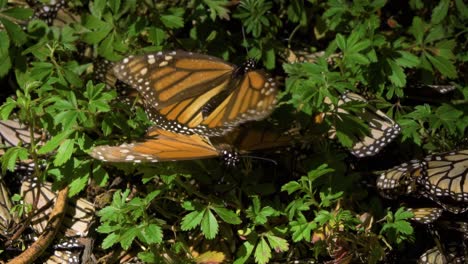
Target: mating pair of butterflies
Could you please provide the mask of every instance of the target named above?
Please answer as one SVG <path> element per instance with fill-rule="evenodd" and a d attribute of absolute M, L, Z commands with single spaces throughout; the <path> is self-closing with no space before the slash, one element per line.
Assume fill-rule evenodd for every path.
<path fill-rule="evenodd" d="M 158 127 L 150 128 L 143 141 L 117 146 L 98 146 L 91 151 L 91 156 L 104 161 L 121 162 L 150 162 L 197 159 L 224 156 L 228 163 L 236 163 L 236 153 L 233 149 L 233 143 L 240 152 L 266 148 L 271 145 L 285 144 L 281 134 L 260 130 L 251 132 L 248 137 L 243 134 L 248 130 L 238 127 L 245 122 L 261 120 L 270 115 L 276 106 L 278 89 L 275 81 L 265 71 L 254 69 L 254 62 L 250 60 L 240 67 L 233 65 L 213 56 L 179 51 L 173 51 L 137 56 L 131 56 L 114 65 L 113 70 L 116 77 L 138 91 L 142 98 L 145 109 L 149 117 Z M 256 139 L 250 140 L 254 134 L 262 138 L 262 145 Z"/>
<path fill-rule="evenodd" d="M 118 146 L 98 146 L 91 151 L 91 156 L 104 161 L 119 162 L 150 162 L 197 159 L 223 156 L 234 163 L 236 159 L 236 150 L 240 153 L 289 145 L 293 139 L 288 139 L 287 135 L 268 128 L 261 129 L 239 128 L 244 122 L 261 120 L 270 115 L 276 106 L 278 89 L 275 81 L 265 71 L 254 69 L 254 64 L 251 60 L 239 67 L 212 56 L 187 52 L 174 51 L 136 56 L 131 56 L 114 65 L 113 70 L 116 77 L 138 91 L 142 97 L 147 114 L 157 127 L 152 127 L 142 141 Z M 369 125 L 371 132 L 352 147 L 352 153 L 359 157 L 372 156 L 399 134 L 400 128 L 396 123 L 379 110 L 369 106 L 364 109 L 359 117 Z M 353 100 L 366 101 L 361 97 L 352 93 L 346 93 L 338 103 L 338 114 L 350 114 L 339 110 L 339 106 Z"/>

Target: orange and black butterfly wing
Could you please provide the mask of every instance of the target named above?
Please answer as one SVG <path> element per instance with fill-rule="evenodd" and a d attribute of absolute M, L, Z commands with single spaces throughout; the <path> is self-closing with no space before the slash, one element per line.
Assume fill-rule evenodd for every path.
<path fill-rule="evenodd" d="M 239 124 L 252 120 L 263 119 L 272 112 L 275 106 L 277 90 L 276 83 L 264 71 L 252 70 L 251 62 L 239 68 L 220 59 L 205 55 L 186 52 L 173 51 L 126 58 L 114 68 L 116 76 L 136 89 L 142 94 L 148 115 L 157 126 L 178 133 L 191 134 L 195 133 L 208 136 L 218 136 L 226 133 Z"/>
<path fill-rule="evenodd" d="M 110 146 L 106 145 L 93 148 L 90 155 L 95 158 L 103 161 L 114 162 L 136 162 L 134 163 L 147 162 L 174 161 L 181 160 L 189 160 L 207 158 L 219 156 L 219 152 L 205 137 L 198 135 L 189 135 L 179 134 L 156 128 L 150 130 L 143 141 L 117 146 Z"/>
<path fill-rule="evenodd" d="M 114 72 L 117 78 L 127 83 L 139 91 L 142 95 L 148 106 L 157 109 L 161 109 L 182 101 L 186 99 L 196 97 L 208 91 L 213 90 L 210 98 L 225 89 L 230 79 L 235 66 L 215 57 L 187 52 L 177 51 L 171 52 L 161 52 L 138 56 L 130 56 L 115 65 Z"/>

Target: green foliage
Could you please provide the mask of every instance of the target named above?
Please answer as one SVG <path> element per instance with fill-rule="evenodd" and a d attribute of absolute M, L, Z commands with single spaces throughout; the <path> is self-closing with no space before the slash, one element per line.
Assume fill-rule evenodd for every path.
<path fill-rule="evenodd" d="M 387 254 L 417 239 L 409 222 L 411 215 L 402 209 L 383 213 L 388 205 L 362 182 L 375 183 L 374 170 L 383 170 L 426 152 L 440 152 L 466 146 L 468 86 L 464 74 L 468 60 L 467 43 L 468 6 L 462 1 L 411 1 L 396 13 L 393 1 L 305 1 L 249 0 L 243 1 L 211 0 L 144 1 L 87 1 L 73 0 L 65 8 L 74 16 L 49 24 L 32 15 L 34 9 L 0 0 L 0 77 L 5 96 L 0 111 L 1 119 L 17 119 L 28 125 L 28 134 L 43 131 L 46 137 L 8 148 L 1 158 L 3 175 L 16 170 L 19 163 L 31 160 L 34 164 L 33 176 L 53 182 L 55 186 L 70 186 L 70 196 L 95 197 L 88 189 L 99 189 L 113 199 L 99 213 L 96 255 L 103 255 L 120 248 L 138 253 L 139 260 L 148 263 L 188 263 L 204 252 L 218 252 L 230 263 L 286 263 L 295 261 L 338 262 L 340 256 L 350 257 L 350 263 L 385 263 Z M 209 54 L 240 65 L 248 56 L 257 59 L 281 84 L 281 100 L 274 114 L 275 122 L 300 125 L 299 144 L 310 142 L 308 148 L 271 154 L 276 164 L 245 157 L 236 169 L 226 168 L 217 160 L 139 164 L 105 164 L 94 160 L 87 154 L 92 146 L 106 144 L 116 145 L 141 138 L 151 124 L 136 98 L 131 105 L 124 103 L 118 91 L 94 76 L 98 57 L 116 61 L 131 54 L 179 49 Z M 331 126 L 340 145 L 349 147 L 369 132 L 369 124 L 361 119 L 363 109 L 372 105 L 385 112 L 402 127 L 402 135 L 376 159 L 357 160 L 327 137 Z M 456 91 L 441 95 L 428 88 L 411 88 L 420 83 L 455 85 Z M 338 105 L 340 97 L 346 90 L 361 94 L 369 101 L 351 101 Z M 298 54 L 306 50 L 306 62 L 298 63 L 283 56 L 285 50 L 291 50 Z M 21 205 L 17 196 L 14 211 L 19 215 L 28 215 L 31 209 Z M 363 221 L 366 215 L 387 221 Z"/>
<path fill-rule="evenodd" d="M 385 235 L 387 239 L 390 243 L 394 243 L 399 244 L 404 241 L 413 239 L 413 229 L 411 225 L 408 220 L 415 215 L 412 213 L 407 211 L 403 208 L 400 208 L 393 214 L 390 210 L 387 214 L 386 218 L 387 222 L 383 226 L 379 234 Z"/>
<path fill-rule="evenodd" d="M 119 191 L 114 193 L 113 199 L 111 204 L 101 210 L 98 214 L 100 216 L 101 224 L 97 231 L 101 233 L 108 234 L 103 243 L 103 247 L 106 249 L 119 242 L 123 249 L 128 249 L 136 238 L 147 246 L 161 243 L 163 238 L 162 230 L 157 220 L 147 214 L 146 210 L 153 199 L 159 195 L 161 191 L 154 191 L 150 193 L 144 198 L 136 197 L 128 201 L 127 200 L 130 191 L 126 190 L 123 194 Z"/>

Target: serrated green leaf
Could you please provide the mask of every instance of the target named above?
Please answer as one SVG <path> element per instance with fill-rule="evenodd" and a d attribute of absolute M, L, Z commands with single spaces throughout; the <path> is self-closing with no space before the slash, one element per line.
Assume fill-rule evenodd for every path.
<path fill-rule="evenodd" d="M 425 30 L 424 26 L 425 27 L 423 22 L 421 18 L 416 16 L 416 17 L 413 18 L 413 21 L 411 26 L 409 30 L 413 35 L 415 37 L 417 45 L 418 44 L 423 44 L 423 38 Z"/>
<path fill-rule="evenodd" d="M 434 24 L 439 24 L 447 15 L 450 3 L 450 1 L 448 0 L 440 0 L 439 4 L 434 8 L 432 14 L 431 19 L 431 23 Z"/>
<path fill-rule="evenodd" d="M 146 244 L 158 244 L 162 242 L 163 238 L 163 233 L 161 227 L 155 224 L 149 224 L 149 225 L 145 227 L 141 230 L 141 234 L 144 236 Z"/>
<path fill-rule="evenodd" d="M 339 48 L 343 51 L 346 50 L 347 46 L 346 48 L 346 40 L 343 35 L 339 34 L 337 34 L 336 37 L 336 43 L 338 47 Z"/>
<path fill-rule="evenodd" d="M 267 243 L 263 237 L 261 237 L 259 242 L 256 247 L 254 256 L 255 258 L 256 263 L 263 264 L 268 263 L 272 255 L 271 254 L 271 250 Z"/>
<path fill-rule="evenodd" d="M 289 195 L 295 192 L 301 188 L 301 186 L 298 182 L 294 181 L 292 181 L 285 184 L 281 187 L 281 191 L 287 191 Z"/>
<path fill-rule="evenodd" d="M 47 142 L 38 150 L 38 154 L 45 154 L 54 150 L 62 143 L 67 139 L 67 137 L 74 131 L 64 131 L 54 136 Z"/>
<path fill-rule="evenodd" d="M 194 211 L 184 216 L 181 224 L 181 228 L 183 231 L 187 231 L 193 229 L 200 224 L 204 216 L 204 210 L 202 211 Z"/>
<path fill-rule="evenodd" d="M 395 61 L 399 66 L 404 67 L 411 68 L 415 67 L 420 64 L 420 61 L 418 57 L 408 52 L 404 51 L 398 51 L 398 54 L 401 56 L 397 58 L 395 58 Z"/>
<path fill-rule="evenodd" d="M 102 243 L 102 247 L 103 249 L 107 249 L 111 247 L 115 244 L 119 242 L 120 238 L 121 237 L 114 233 L 110 233 L 106 238 L 105 237 Z"/>
<path fill-rule="evenodd" d="M 247 262 L 251 255 L 254 249 L 254 245 L 253 243 L 249 241 L 245 241 L 241 246 L 237 258 L 233 263 L 234 264 L 243 264 Z"/>
<path fill-rule="evenodd" d="M 442 57 L 438 56 L 433 56 L 429 54 L 426 54 L 427 57 L 437 70 L 445 76 L 449 78 L 456 78 L 457 76 L 457 72 L 455 66 L 448 60 Z"/>
<path fill-rule="evenodd" d="M 230 210 L 224 208 L 218 207 L 213 207 L 213 209 L 220 218 L 225 222 L 232 225 L 237 225 L 242 223 L 242 222 L 238 215 L 234 212 Z"/>
<path fill-rule="evenodd" d="M 203 218 L 201 222 L 201 229 L 204 235 L 207 239 L 214 239 L 218 232 L 218 224 L 216 219 L 213 213 L 208 209 L 206 209 L 203 215 Z"/>
<path fill-rule="evenodd" d="M 455 0 L 456 8 L 456 9 L 461 16 L 462 18 L 467 19 L 468 17 L 468 9 L 467 5 L 462 1 L 464 0 Z"/>
<path fill-rule="evenodd" d="M 289 245 L 286 239 L 276 236 L 272 234 L 267 234 L 266 236 L 271 247 L 275 252 L 285 252 L 289 250 Z"/>
<path fill-rule="evenodd" d="M 391 69 L 391 72 L 388 78 L 392 83 L 393 84 L 398 87 L 402 87 L 406 86 L 406 76 L 402 67 L 398 65 L 395 61 L 391 60 L 388 60 L 388 63 Z"/>
<path fill-rule="evenodd" d="M 2 23 L 5 29 L 8 34 L 10 40 L 17 46 L 19 46 L 23 44 L 27 41 L 27 35 L 22 31 L 21 27 L 7 19 L 1 18 L 0 16 L 0 23 Z"/>
<path fill-rule="evenodd" d="M 86 188 L 89 180 L 89 174 L 87 174 L 74 179 L 70 184 L 69 186 L 70 186 L 69 196 L 73 197 L 74 196 Z"/>
<path fill-rule="evenodd" d="M 12 17 L 16 19 L 22 20 L 26 20 L 32 17 L 33 13 L 33 10 L 29 8 L 25 8 L 13 7 L 15 8 L 10 8 L 2 11 L 1 13 L 8 16 Z"/>
<path fill-rule="evenodd" d="M 128 227 L 128 229 L 124 230 L 123 234 L 120 237 L 120 241 L 119 241 L 123 249 L 125 250 L 129 249 L 133 241 L 137 236 L 139 231 L 137 227 Z"/>
<path fill-rule="evenodd" d="M 172 15 L 161 15 L 160 20 L 161 18 L 161 20 L 165 26 L 171 29 L 175 29 L 183 27 L 183 18 L 178 16 Z"/>

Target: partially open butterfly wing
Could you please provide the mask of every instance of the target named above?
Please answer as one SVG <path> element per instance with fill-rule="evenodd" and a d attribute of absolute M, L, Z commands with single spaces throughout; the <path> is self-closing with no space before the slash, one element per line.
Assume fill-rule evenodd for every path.
<path fill-rule="evenodd" d="M 185 52 L 162 52 L 136 57 L 130 57 L 113 67 L 117 77 L 135 88 L 142 94 L 149 118 L 158 126 L 177 133 L 191 134 L 195 133 L 208 136 L 217 136 L 225 134 L 239 124 L 252 120 L 260 120 L 269 115 L 275 107 L 277 91 L 276 83 L 265 72 L 258 70 L 252 70 L 250 63 L 242 68 L 238 68 L 217 58 L 205 55 Z"/>
<path fill-rule="evenodd" d="M 398 124 L 381 111 L 368 104 L 357 117 L 362 120 L 369 126 L 369 134 L 361 138 L 352 146 L 351 151 L 352 154 L 357 157 L 366 157 L 375 155 L 380 152 L 380 150 L 392 141 L 399 134 L 401 130 Z M 343 95 L 338 103 L 338 107 L 350 101 L 357 101 L 368 102 L 362 97 L 354 93 L 348 92 Z M 334 135 L 334 129 L 333 127 L 329 134 Z M 342 109 L 337 110 L 346 113 L 346 111 Z"/>
<path fill-rule="evenodd" d="M 143 141 L 117 146 L 100 146 L 96 147 L 91 151 L 90 155 L 95 158 L 103 161 L 114 162 L 153 162 L 166 161 L 187 160 L 209 158 L 219 156 L 218 150 L 204 137 L 196 134 L 190 135 L 179 134 L 157 128 L 149 131 L 146 137 Z"/>
<path fill-rule="evenodd" d="M 218 143 L 227 143 L 232 146 L 233 146 L 242 154 L 257 151 L 273 149 L 276 149 L 293 145 L 295 140 L 294 136 L 280 131 L 270 127 L 255 127 L 243 126 L 221 137 L 211 138 L 210 141 L 215 145 Z"/>
<path fill-rule="evenodd" d="M 205 55 L 179 51 L 174 52 L 159 52 L 155 54 L 150 54 L 138 56 L 130 56 L 114 66 L 114 72 L 117 78 L 127 83 L 139 91 L 142 95 L 148 106 L 157 109 L 161 109 L 189 98 L 196 97 L 208 91 L 213 90 L 211 96 L 217 94 L 223 90 L 229 82 L 235 66 L 215 57 Z"/>

